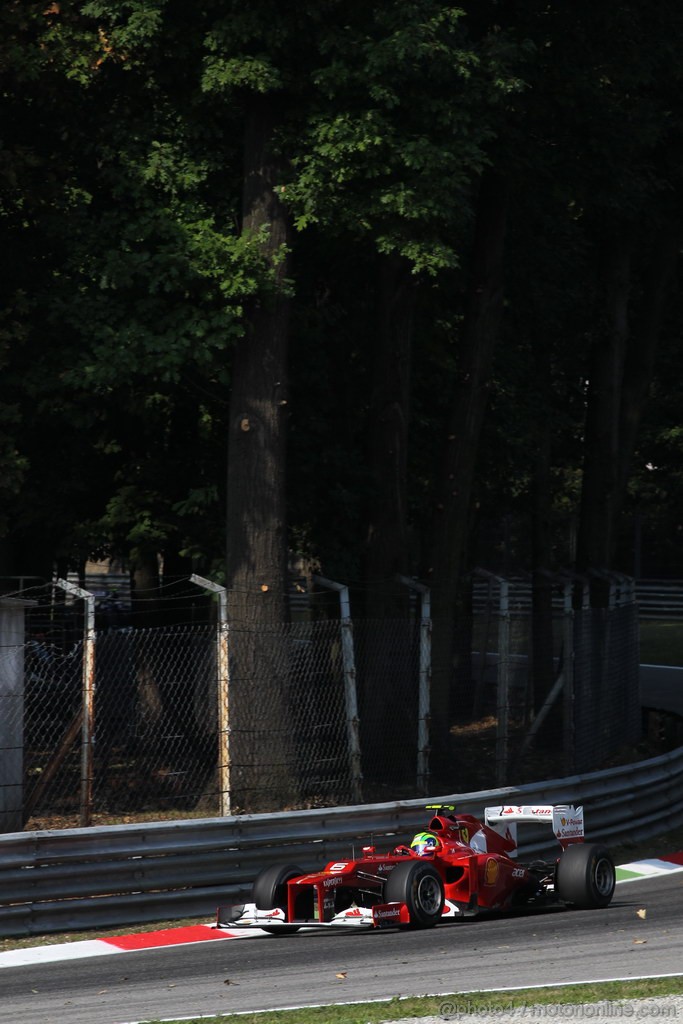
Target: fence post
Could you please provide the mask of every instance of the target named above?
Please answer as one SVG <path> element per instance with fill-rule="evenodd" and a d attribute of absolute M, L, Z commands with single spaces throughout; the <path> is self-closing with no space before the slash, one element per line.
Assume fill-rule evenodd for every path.
<path fill-rule="evenodd" d="M 350 615 L 349 591 L 347 586 L 338 583 L 319 576 L 314 576 L 313 580 L 318 584 L 339 593 L 340 607 L 340 623 L 342 658 L 345 693 L 347 736 L 353 798 L 356 803 L 362 802 L 362 786 L 361 755 L 354 646 L 353 635 L 353 625 Z"/>
<path fill-rule="evenodd" d="M 22 814 L 24 802 L 24 751 L 25 689 L 24 666 L 25 638 L 25 610 L 36 602 L 0 597 L 0 833 L 20 832 L 23 826 Z"/>
<path fill-rule="evenodd" d="M 85 616 L 82 667 L 82 698 L 81 759 L 80 818 L 80 827 L 89 827 L 92 823 L 93 801 L 94 764 L 95 688 L 95 648 L 96 644 L 95 621 L 95 595 L 65 579 L 56 579 L 54 583 L 69 595 L 85 600 Z"/>
<path fill-rule="evenodd" d="M 418 719 L 417 754 L 417 792 L 422 795 L 427 795 L 429 788 L 429 762 L 430 748 L 429 744 L 431 669 L 431 611 L 430 588 L 423 584 L 404 576 L 399 576 L 400 582 L 420 594 L 420 637 L 419 662 Z"/>
<path fill-rule="evenodd" d="M 229 661 L 229 625 L 227 615 L 227 588 L 193 573 L 189 580 L 196 585 L 218 594 L 217 651 L 217 710 L 218 732 L 218 775 L 220 816 L 231 816 L 232 781 L 231 777 L 230 720 L 229 688 L 230 684 Z"/>
<path fill-rule="evenodd" d="M 496 745 L 496 782 L 498 786 L 505 785 L 507 778 L 509 751 L 509 700 L 510 678 L 510 623 L 509 600 L 509 581 L 500 578 L 499 603 L 498 657 L 497 690 L 497 722 Z"/>

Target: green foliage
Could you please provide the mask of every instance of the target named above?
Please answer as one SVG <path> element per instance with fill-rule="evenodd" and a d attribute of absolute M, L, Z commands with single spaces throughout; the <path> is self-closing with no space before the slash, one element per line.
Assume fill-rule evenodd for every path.
<path fill-rule="evenodd" d="M 488 161 L 486 147 L 495 130 L 483 111 L 494 104 L 493 92 L 515 90 L 520 84 L 505 68 L 501 55 L 468 36 L 463 10 L 428 1 L 369 10 L 365 18 L 330 26 L 320 47 L 321 61 L 310 73 L 315 91 L 303 145 L 292 159 L 293 179 L 287 186 L 286 197 L 299 231 L 314 224 L 354 237 L 372 236 L 380 253 L 401 252 L 419 272 L 431 274 L 458 266 L 474 182 Z"/>
<path fill-rule="evenodd" d="M 216 56 L 206 59 L 204 73 L 202 77 L 202 89 L 208 93 L 222 93 L 233 88 L 247 88 L 259 93 L 266 93 L 281 86 L 282 81 L 276 69 L 267 59 L 249 56 L 226 59 Z M 208 39 L 208 49 L 218 48 L 218 44 Z"/>
<path fill-rule="evenodd" d="M 551 504 L 561 535 L 579 503 L 589 347 L 599 328 L 605 288 L 598 271 L 602 243 L 616 227 L 628 225 L 638 246 L 630 308 L 637 322 L 653 234 L 680 216 L 681 164 L 680 65 L 677 43 L 682 16 L 670 6 L 575 9 L 559 4 L 453 4 L 424 0 L 378 5 L 327 1 L 181 4 L 162 0 L 65 0 L 50 5 L 7 3 L 0 14 L 0 56 L 7 129 L 0 152 L 0 243 L 11 258 L 3 276 L 0 324 L 0 528 L 21 553 L 39 533 L 53 554 L 78 560 L 92 550 L 169 547 L 214 565 L 221 557 L 227 422 L 233 346 L 244 333 L 245 311 L 272 298 L 278 270 L 266 254 L 267 227 L 254 238 L 241 233 L 244 114 L 253 95 L 266 96 L 277 114 L 276 144 L 283 171 L 277 194 L 292 214 L 292 311 L 289 508 L 292 537 L 332 573 L 358 575 L 363 545 L 363 505 L 372 483 L 367 462 L 368 425 L 378 312 L 377 258 L 397 253 L 407 260 L 419 285 L 411 395 L 409 503 L 416 552 L 427 529 L 446 409 L 459 366 L 475 206 L 480 177 L 488 166 L 502 171 L 513 195 L 506 255 L 506 314 L 503 340 L 488 389 L 490 403 L 473 503 L 481 525 L 512 516 L 527 537 L 541 429 L 551 440 Z M 657 525 L 666 563 L 678 544 L 681 473 L 679 304 L 667 306 L 661 371 L 640 437 L 628 508 Z M 482 527 L 477 555 L 490 564 L 497 554 Z M 548 352 L 548 376 L 537 366 L 540 349 Z M 568 558 L 566 540 L 557 539 L 558 563 Z"/>
<path fill-rule="evenodd" d="M 96 19 L 100 26 L 99 32 L 105 54 L 119 60 L 131 60 L 136 63 L 143 61 L 146 55 L 158 44 L 168 0 L 123 0 L 113 3 L 102 0 L 91 0 L 82 6 L 83 15 L 88 18 Z"/>

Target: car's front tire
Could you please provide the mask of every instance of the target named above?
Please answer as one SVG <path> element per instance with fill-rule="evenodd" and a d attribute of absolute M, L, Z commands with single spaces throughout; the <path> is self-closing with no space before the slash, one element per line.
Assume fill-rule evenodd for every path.
<path fill-rule="evenodd" d="M 386 903 L 397 902 L 403 903 L 407 906 L 412 927 L 420 928 L 431 927 L 440 920 L 444 904 L 444 890 L 442 881 L 438 871 L 432 864 L 413 859 L 399 864 L 393 868 L 386 881 L 383 898 Z"/>
<path fill-rule="evenodd" d="M 556 868 L 555 889 L 557 896 L 565 903 L 584 909 L 593 909 L 606 907 L 611 901 L 614 891 L 616 879 L 615 867 L 611 856 L 606 847 L 598 844 L 577 843 L 569 846 L 563 851 Z"/>
<path fill-rule="evenodd" d="M 271 910 L 279 908 L 287 915 L 287 881 L 304 874 L 301 869 L 293 865 L 275 865 L 261 871 L 253 883 L 252 894 L 253 901 L 258 910 Z M 298 930 L 298 926 L 279 926 L 272 928 L 261 925 L 264 931 L 274 935 L 291 933 Z"/>

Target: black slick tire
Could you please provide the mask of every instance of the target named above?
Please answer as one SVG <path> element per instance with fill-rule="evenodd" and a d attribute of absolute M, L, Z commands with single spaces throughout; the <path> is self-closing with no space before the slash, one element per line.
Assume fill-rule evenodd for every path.
<path fill-rule="evenodd" d="M 304 874 L 301 869 L 293 865 L 275 865 L 261 871 L 253 883 L 252 894 L 253 901 L 258 910 L 271 910 L 279 908 L 287 915 L 287 881 Z M 274 935 L 288 934 L 298 930 L 298 926 L 280 926 L 273 928 L 261 925 L 264 931 Z"/>
<path fill-rule="evenodd" d="M 388 876 L 384 891 L 383 898 L 385 903 L 398 902 L 406 904 L 410 917 L 411 927 L 424 928 L 433 926 L 440 920 L 444 904 L 444 889 L 440 874 L 432 864 L 415 860 L 411 860 L 397 865 Z"/>
<path fill-rule="evenodd" d="M 563 851 L 556 868 L 555 891 L 560 900 L 572 906 L 583 909 L 594 909 L 607 907 L 613 896 L 616 878 L 615 866 L 607 848 L 598 844 L 577 843 L 569 846 Z"/>

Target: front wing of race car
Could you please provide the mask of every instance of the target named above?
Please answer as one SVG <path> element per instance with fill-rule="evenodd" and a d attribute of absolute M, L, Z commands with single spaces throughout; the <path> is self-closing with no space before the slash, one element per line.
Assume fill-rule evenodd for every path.
<path fill-rule="evenodd" d="M 255 928 L 275 932 L 279 930 L 292 930 L 300 928 L 330 928 L 334 929 L 357 928 L 364 929 L 394 927 L 411 924 L 410 911 L 405 903 L 392 902 L 373 906 L 372 908 L 353 906 L 339 912 L 329 920 L 307 919 L 288 921 L 283 910 L 279 908 L 268 910 L 259 909 L 252 903 L 218 908 L 215 928 L 223 929 L 251 929 Z M 447 920 L 467 916 L 467 911 L 446 899 L 441 914 L 441 920 Z"/>
<path fill-rule="evenodd" d="M 411 923 L 407 905 L 399 903 L 378 904 L 370 908 L 353 906 L 337 913 L 329 921 L 322 921 L 317 918 L 288 921 L 283 910 L 279 908 L 268 910 L 259 909 L 252 902 L 241 905 L 218 908 L 216 927 L 223 929 L 243 929 L 257 928 L 271 932 L 290 931 L 300 928 L 330 928 L 334 929 L 357 928 L 365 929 L 397 926 Z"/>

